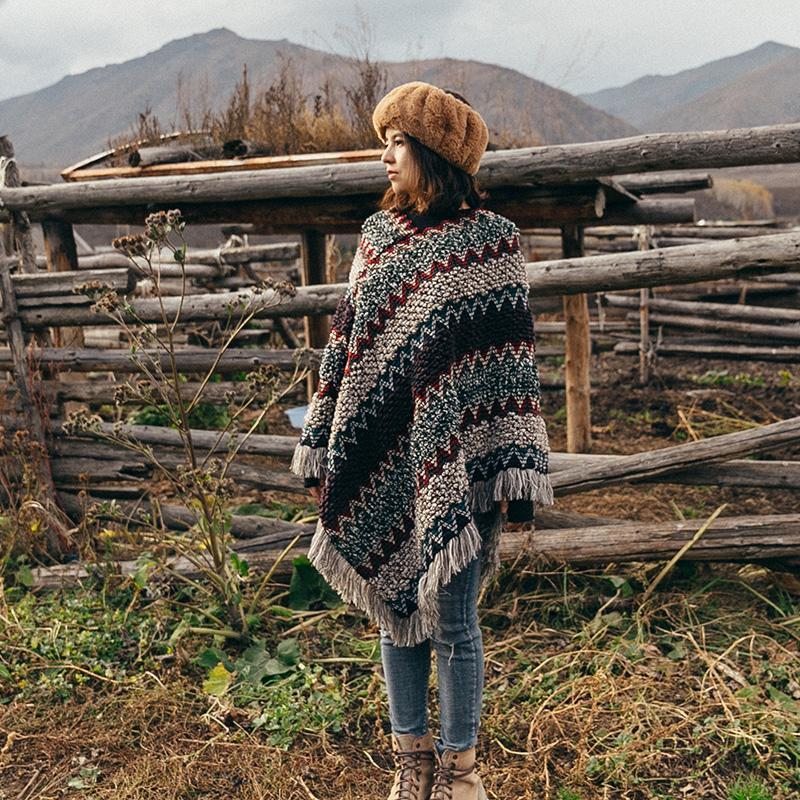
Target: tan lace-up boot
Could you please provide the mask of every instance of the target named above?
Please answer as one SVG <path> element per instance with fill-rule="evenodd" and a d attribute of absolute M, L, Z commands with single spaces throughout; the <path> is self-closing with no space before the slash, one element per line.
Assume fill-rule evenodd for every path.
<path fill-rule="evenodd" d="M 487 800 L 487 796 L 480 777 L 475 773 L 475 747 L 468 750 L 458 752 L 445 749 L 441 756 L 437 755 L 437 763 L 430 800 Z"/>
<path fill-rule="evenodd" d="M 413 734 L 392 735 L 392 746 L 396 769 L 394 780 L 388 800 L 429 800 L 434 770 L 434 744 L 432 736 L 429 732 L 418 737 Z"/>

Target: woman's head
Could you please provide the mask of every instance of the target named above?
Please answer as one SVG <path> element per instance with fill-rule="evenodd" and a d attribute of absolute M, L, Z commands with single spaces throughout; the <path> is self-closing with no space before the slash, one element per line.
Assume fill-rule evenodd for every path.
<path fill-rule="evenodd" d="M 395 208 L 443 216 L 449 216 L 465 205 L 471 208 L 479 207 L 484 197 L 474 176 L 453 165 L 410 135 L 394 128 L 387 128 L 386 133 L 386 146 L 381 159 L 385 166 L 391 185 L 382 198 L 380 205 L 383 209 Z"/>
<path fill-rule="evenodd" d="M 420 82 L 413 82 L 395 88 L 379 102 L 373 114 L 373 124 L 378 135 L 386 145 L 382 158 L 392 185 L 381 202 L 381 208 L 398 207 L 405 210 L 446 214 L 463 206 L 478 207 L 483 197 L 474 178 L 488 140 L 488 131 L 482 118 L 460 95 Z"/>

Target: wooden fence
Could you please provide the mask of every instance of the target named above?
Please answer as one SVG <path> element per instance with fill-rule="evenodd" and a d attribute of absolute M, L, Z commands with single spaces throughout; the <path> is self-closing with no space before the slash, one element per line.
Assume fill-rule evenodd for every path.
<path fill-rule="evenodd" d="M 124 353 L 109 348 L 53 347 L 51 332 L 109 325 L 76 288 L 92 279 L 129 296 L 138 274 L 112 253 L 77 259 L 68 225 L 91 217 L 105 221 L 128 221 L 147 204 L 188 204 L 187 217 L 207 221 L 259 219 L 260 230 L 288 230 L 291 212 L 303 237 L 304 284 L 293 298 L 279 301 L 268 291 L 258 296 L 225 280 L 248 278 L 231 274 L 230 266 L 298 257 L 297 249 L 282 245 L 270 251 L 241 250 L 193 252 L 188 260 L 192 279 L 214 282 L 215 290 L 162 299 L 128 297 L 137 318 L 154 323 L 180 303 L 186 324 L 224 320 L 231 303 L 244 299 L 259 306 L 256 318 L 271 321 L 285 346 L 278 349 L 231 348 L 217 365 L 222 376 L 264 364 L 292 367 L 299 340 L 285 320 L 306 319 L 306 340 L 317 345 L 325 326 L 313 326 L 333 311 L 344 286 L 309 281 L 324 274 L 324 230 L 347 230 L 380 184 L 374 164 L 296 168 L 268 173 L 98 181 L 64 186 L 0 189 L 0 200 L 15 231 L 20 269 L 12 276 L 10 259 L 3 261 L 3 311 L 8 349 L 0 349 L 0 367 L 14 372 L 26 426 L 49 444 L 54 489 L 64 507 L 76 513 L 74 490 L 87 484 L 90 492 L 113 483 L 121 500 L 139 504 L 151 466 L 106 445 L 64 433 L 58 415 L 36 431 L 32 404 L 26 401 L 32 382 L 31 363 L 45 372 L 39 389 L 55 402 L 107 403 L 117 375 L 131 367 Z M 574 343 L 591 337 L 586 295 L 603 292 L 609 305 L 635 308 L 639 300 L 618 294 L 626 290 L 788 274 L 800 266 L 800 233 L 744 230 L 733 239 L 693 236 L 695 229 L 674 232 L 682 244 L 585 256 L 587 222 L 685 220 L 686 201 L 647 206 L 646 192 L 708 185 L 703 176 L 684 179 L 636 176 L 614 180 L 595 176 L 630 171 L 800 160 L 800 124 L 713 134 L 663 134 L 616 141 L 487 154 L 482 176 L 503 210 L 525 207 L 523 225 L 560 223 L 562 251 L 574 257 L 528 263 L 527 271 L 533 297 L 565 297 L 567 348 L 567 393 L 588 395 L 588 354 Z M 559 495 L 618 482 L 668 482 L 798 488 L 800 462 L 751 462 L 741 458 L 800 441 L 800 420 L 792 419 L 743 434 L 733 434 L 632 457 L 553 453 L 554 484 Z M 695 532 L 684 524 L 649 525 L 605 520 L 547 511 L 538 522 L 558 526 L 531 545 L 536 553 L 581 562 L 659 557 L 684 545 Z M 789 559 L 800 557 L 800 519 L 795 515 L 717 520 L 691 555 L 698 558 Z M 749 337 L 745 358 L 757 354 L 752 336 L 776 336 L 770 350 L 795 359 L 793 315 L 761 316 L 745 305 L 729 320 L 720 309 L 662 306 L 657 299 L 649 302 L 650 323 L 676 326 L 717 313 L 721 322 L 761 327 L 740 332 Z M 249 461 L 233 471 L 241 485 L 266 490 L 301 490 L 300 482 L 273 461 L 290 457 L 296 437 L 252 436 L 241 455 L 270 459 L 262 465 Z M 262 519 L 234 518 L 234 532 L 247 537 L 237 545 L 253 563 L 268 563 L 279 548 L 305 529 Z M 175 431 L 134 426 L 130 435 L 152 444 L 165 463 L 175 463 Z M 191 375 L 209 368 L 216 356 L 206 348 L 187 346 L 179 352 L 179 370 Z M 30 223 L 38 219 L 45 223 L 47 273 L 36 270 L 42 262 L 31 249 Z M 41 585 L 77 579 L 83 566 L 69 565 L 37 573 Z M 57 380 L 58 371 L 112 373 L 109 381 Z M 172 506 L 162 518 L 177 528 L 193 523 L 190 511 Z M 570 223 L 552 212 L 556 198 L 572 202 Z M 217 440 L 218 433 L 197 431 L 192 434 L 201 450 Z M 323 197 L 329 210 L 310 229 L 308 219 Z M 209 397 L 219 399 L 234 383 L 211 386 Z M 514 553 L 525 537 L 509 536 L 504 547 Z M 620 341 L 615 349 L 641 351 L 641 343 Z M 609 197 L 618 204 L 615 213 L 604 217 Z M 311 347 L 310 359 L 319 358 L 319 347 Z M 20 416 L 3 420 L 8 425 L 19 424 Z M 563 189 L 568 178 L 581 184 Z"/>

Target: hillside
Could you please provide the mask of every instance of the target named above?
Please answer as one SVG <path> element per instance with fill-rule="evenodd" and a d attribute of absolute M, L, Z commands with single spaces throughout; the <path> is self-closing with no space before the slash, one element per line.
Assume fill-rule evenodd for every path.
<path fill-rule="evenodd" d="M 751 50 L 670 75 L 647 75 L 623 86 L 580 95 L 581 100 L 624 120 L 643 131 L 696 130 L 786 122 L 800 118 L 800 92 L 797 79 L 800 49 L 768 41 Z"/>
<path fill-rule="evenodd" d="M 800 121 L 800 89 L 797 84 L 800 73 L 800 49 L 775 62 L 749 72 L 686 103 L 676 106 L 663 114 L 652 118 L 647 124 L 647 130 L 702 130 L 752 126 Z"/>
<path fill-rule="evenodd" d="M 103 149 L 111 138 L 130 132 L 138 114 L 148 109 L 167 127 L 180 118 L 180 103 L 188 97 L 196 113 L 206 108 L 218 109 L 227 101 L 246 63 L 253 87 L 266 87 L 278 76 L 283 57 L 291 59 L 302 73 L 304 93 L 313 94 L 327 77 L 340 86 L 349 84 L 355 69 L 354 60 L 284 41 L 249 40 L 223 28 L 173 41 L 142 57 L 65 77 L 48 88 L 0 102 L 0 133 L 10 135 L 22 163 L 62 166 Z M 626 136 L 637 132 L 631 126 L 565 92 L 553 88 L 513 70 L 473 61 L 439 59 L 388 64 L 389 84 L 412 79 L 428 80 L 460 91 L 483 112 L 491 129 L 518 140 L 560 143 Z"/>

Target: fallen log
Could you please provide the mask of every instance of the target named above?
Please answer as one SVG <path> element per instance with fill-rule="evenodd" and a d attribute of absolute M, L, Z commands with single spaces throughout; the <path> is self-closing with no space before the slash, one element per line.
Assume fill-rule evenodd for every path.
<path fill-rule="evenodd" d="M 101 380 L 83 380 L 69 383 L 58 381 L 43 381 L 38 384 L 43 396 L 50 403 L 69 401 L 80 402 L 90 405 L 114 404 L 117 390 L 121 381 Z M 202 396 L 204 402 L 219 404 L 226 403 L 231 393 L 238 401 L 248 395 L 247 383 L 240 381 L 224 381 L 220 382 L 210 382 L 203 387 Z M 200 382 L 193 381 L 180 384 L 180 396 L 186 400 L 192 399 L 200 387 Z M 126 402 L 139 403 L 134 398 Z"/>
<path fill-rule="evenodd" d="M 231 519 L 231 533 L 236 539 L 250 540 L 237 545 L 237 549 L 244 552 L 249 547 L 270 544 L 278 547 L 289 543 L 299 533 L 303 535 L 302 543 L 309 540 L 315 528 L 314 524 L 299 524 L 272 517 L 257 515 L 242 515 L 232 514 Z M 115 519 L 138 525 L 160 524 L 171 530 L 187 530 L 197 523 L 197 514 L 184 506 L 161 503 L 153 504 L 141 499 L 137 501 L 123 500 L 116 501 L 116 514 L 102 505 L 96 512 L 99 518 L 108 520 Z M 88 496 L 79 500 L 77 495 L 61 492 L 57 495 L 62 507 L 76 522 L 81 520 L 88 505 L 107 502 L 104 498 Z"/>
<path fill-rule="evenodd" d="M 267 143 L 250 141 L 245 139 L 236 138 L 224 142 L 222 146 L 224 158 L 238 158 L 267 155 L 268 156 L 273 154 L 275 149 L 274 146 Z"/>
<path fill-rule="evenodd" d="M 746 454 L 751 455 L 800 441 L 800 417 L 794 417 L 779 422 L 744 431 L 740 431 L 653 451 L 618 457 L 613 461 L 563 470 L 552 474 L 551 479 L 555 495 L 560 495 L 588 491 L 609 485 L 659 476 L 663 478 L 673 473 L 713 461 L 721 461 Z"/>
<path fill-rule="evenodd" d="M 513 532 L 505 532 L 500 539 L 499 555 L 502 562 L 513 562 L 521 556 L 546 562 L 591 565 L 637 561 L 659 561 L 669 559 L 691 540 L 702 522 L 696 520 L 664 523 L 628 522 L 605 526 Z M 800 556 L 800 514 L 718 518 L 710 525 L 705 533 L 683 556 L 683 561 L 751 562 L 765 560 L 797 560 Z M 119 561 L 93 566 L 75 563 L 33 569 L 33 587 L 38 589 L 74 586 L 89 577 L 90 570 L 130 577 L 138 570 L 137 561 Z M 251 542 L 239 542 L 233 548 L 244 552 L 251 569 L 265 570 L 273 568 L 281 549 L 270 545 L 262 551 Z M 273 574 L 283 576 L 291 571 L 292 559 L 307 552 L 307 548 L 298 546 L 289 551 Z M 188 577 L 198 576 L 198 569 L 184 558 L 174 557 L 168 561 L 171 568 Z M 309 531 L 298 527 L 298 533 L 307 538 Z"/>

